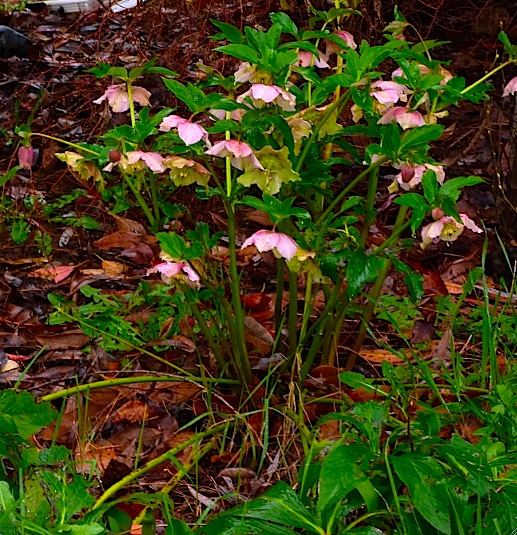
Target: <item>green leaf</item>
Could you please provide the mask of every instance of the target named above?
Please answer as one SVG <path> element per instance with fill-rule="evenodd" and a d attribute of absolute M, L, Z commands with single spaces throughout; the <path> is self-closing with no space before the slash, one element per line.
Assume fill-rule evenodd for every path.
<path fill-rule="evenodd" d="M 461 189 L 465 187 L 471 186 L 485 182 L 482 178 L 474 176 L 469 176 L 467 177 L 458 177 L 448 180 L 440 187 L 439 191 L 439 195 L 443 197 L 448 197 L 454 201 L 456 201 L 461 193 Z"/>
<path fill-rule="evenodd" d="M 345 499 L 347 495 L 359 485 L 368 480 L 360 465 L 363 460 L 369 461 L 372 456 L 371 452 L 364 446 L 359 443 L 351 443 L 346 445 L 340 445 L 334 448 L 325 458 L 322 464 L 320 475 L 319 488 L 319 495 L 317 503 L 317 510 L 320 514 L 326 509 L 331 510 L 336 503 Z"/>
<path fill-rule="evenodd" d="M 217 47 L 215 50 L 248 62 L 254 64 L 258 63 L 259 57 L 257 53 L 254 49 L 250 47 L 245 45 L 236 44 L 224 45 L 226 46 Z"/>
<path fill-rule="evenodd" d="M 422 185 L 425 197 L 427 201 L 430 205 L 434 204 L 438 193 L 438 189 L 439 185 L 436 177 L 436 173 L 432 169 L 428 169 L 422 176 Z"/>
<path fill-rule="evenodd" d="M 99 535 L 105 532 L 105 528 L 99 524 L 95 523 L 90 524 L 79 524 L 65 525 L 60 530 L 71 535 Z"/>
<path fill-rule="evenodd" d="M 48 403 L 36 403 L 35 398 L 29 393 L 24 391 L 16 392 L 13 390 L 4 390 L 0 392 L 0 416 L 5 417 L 15 425 L 19 435 L 23 438 L 28 438 L 56 419 L 57 415 L 57 411 Z"/>
<path fill-rule="evenodd" d="M 430 208 L 425 199 L 422 195 L 415 193 L 406 193 L 401 195 L 401 196 L 394 200 L 394 203 L 403 206 L 407 206 L 416 209 L 424 209 L 426 210 Z"/>
<path fill-rule="evenodd" d="M 409 494 L 416 508 L 427 521 L 441 533 L 451 535 L 451 518 L 449 510 L 448 496 L 446 486 L 443 480 L 444 475 L 441 466 L 434 458 L 415 453 L 406 453 L 401 455 L 391 457 L 391 462 L 396 473 L 408 488 Z"/>
<path fill-rule="evenodd" d="M 296 38 L 298 35 L 299 31 L 296 25 L 292 20 L 287 14 L 283 12 L 275 13 L 270 14 L 270 18 L 273 24 L 277 25 L 281 28 L 282 32 L 291 34 Z"/>
<path fill-rule="evenodd" d="M 424 147 L 431 141 L 439 139 L 443 132 L 444 127 L 441 125 L 426 125 L 411 129 L 406 132 L 402 138 L 401 142 L 400 151 L 401 155 L 408 151 L 412 150 L 419 147 Z"/>
<path fill-rule="evenodd" d="M 212 19 L 209 20 L 222 32 L 222 36 L 232 43 L 237 44 L 242 43 L 244 39 L 244 36 L 240 30 L 236 27 L 230 24 Z M 219 35 L 215 38 L 222 38 Z"/>
<path fill-rule="evenodd" d="M 312 533 L 324 535 L 324 530 L 319 526 L 317 521 L 303 505 L 295 492 L 285 482 L 279 482 L 268 490 L 261 496 L 249 502 L 243 506 L 225 512 L 220 516 L 234 516 L 243 517 L 270 522 L 284 526 L 291 526 L 297 528 L 304 529 Z M 270 533 L 269 526 L 267 533 Z"/>
<path fill-rule="evenodd" d="M 205 95 L 201 89 L 190 83 L 185 85 L 175 80 L 164 78 L 162 78 L 165 85 L 170 91 L 174 93 L 176 97 L 187 105 L 190 110 L 194 113 L 204 109 Z"/>
<path fill-rule="evenodd" d="M 24 219 L 15 219 L 12 225 L 11 231 L 10 233 L 13 240 L 17 245 L 24 243 L 27 239 L 30 233 L 30 226 L 28 222 Z"/>
<path fill-rule="evenodd" d="M 375 280 L 381 268 L 382 268 L 383 260 L 375 256 L 367 255 L 363 250 L 359 250 L 352 253 L 349 258 L 346 271 L 348 283 L 348 292 L 350 299 L 355 298 L 359 293 L 364 284 Z"/>
<path fill-rule="evenodd" d="M 10 490 L 8 482 L 4 481 L 0 481 L 0 512 L 5 512 L 11 510 L 15 504 L 15 500 Z"/>
<path fill-rule="evenodd" d="M 27 519 L 36 524 L 42 526 L 46 525 L 51 515 L 52 508 L 46 497 L 42 486 L 38 480 L 36 475 L 33 476 L 25 481 L 25 490 L 24 499 L 25 515 Z"/>
<path fill-rule="evenodd" d="M 217 517 L 202 528 L 196 530 L 194 535 L 295 535 L 295 532 L 288 528 L 281 525 L 259 520 L 242 517 L 237 517 L 221 516 Z M 184 535 L 180 531 L 178 535 Z M 177 535 L 174 531 L 173 535 Z"/>

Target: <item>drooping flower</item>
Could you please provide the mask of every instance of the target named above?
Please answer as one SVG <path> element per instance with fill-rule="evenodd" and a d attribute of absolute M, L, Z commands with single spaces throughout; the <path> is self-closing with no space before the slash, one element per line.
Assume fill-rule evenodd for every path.
<path fill-rule="evenodd" d="M 397 107 L 397 106 L 388 109 L 384 115 L 378 120 L 377 124 L 387 124 L 395 121 L 405 130 L 409 128 L 417 127 L 425 125 L 425 122 L 420 112 L 416 111 L 410 111 L 403 107 Z"/>
<path fill-rule="evenodd" d="M 337 31 L 333 34 L 339 37 L 345 41 L 346 45 L 354 50 L 357 49 L 357 45 L 354 40 L 353 35 L 346 31 Z M 343 47 L 333 41 L 327 39 L 325 40 L 326 46 L 326 54 L 329 55 L 334 53 L 338 53 L 343 51 Z"/>
<path fill-rule="evenodd" d="M 135 151 L 131 151 L 124 154 L 118 162 L 123 169 L 126 169 L 130 166 L 134 166 L 140 162 L 142 162 L 152 171 L 156 173 L 162 173 L 166 169 L 163 163 L 163 158 L 160 154 L 155 152 Z M 114 165 L 108 163 L 108 167 Z M 104 170 L 112 170 L 106 168 Z"/>
<path fill-rule="evenodd" d="M 423 250 L 431 243 L 438 243 L 440 240 L 448 242 L 454 241 L 461 235 L 465 228 L 466 228 L 476 233 L 481 233 L 482 229 L 477 226 L 467 215 L 462 213 L 460 215 L 461 223 L 457 221 L 451 216 L 444 216 L 437 220 L 423 227 L 421 234 L 422 234 L 422 242 L 420 245 Z"/>
<path fill-rule="evenodd" d="M 239 170 L 243 170 L 250 167 L 259 169 L 263 169 L 263 167 L 255 156 L 251 147 L 247 143 L 235 140 L 225 140 L 215 143 L 213 147 L 206 151 L 205 154 L 220 157 L 230 157 L 231 165 Z"/>
<path fill-rule="evenodd" d="M 200 125 L 192 122 L 177 115 L 172 115 L 165 117 L 158 127 L 161 132 L 169 132 L 173 128 L 177 128 L 180 139 L 188 146 L 196 143 L 203 139 L 209 145 L 208 132 Z"/>
<path fill-rule="evenodd" d="M 399 100 L 403 102 L 407 102 L 407 95 L 413 92 L 406 86 L 392 81 L 384 81 L 380 80 L 372 83 L 371 88 L 370 95 L 376 99 L 381 104 L 388 106 L 396 104 Z"/>
<path fill-rule="evenodd" d="M 124 112 L 129 110 L 129 97 L 126 84 L 118 84 L 109 86 L 101 97 L 93 102 L 100 105 L 103 101 L 107 100 L 109 105 L 112 109 L 113 112 Z M 142 106 L 147 106 L 150 104 L 149 100 L 151 93 L 145 89 L 139 86 L 132 86 L 132 96 L 133 102 L 140 104 Z"/>
<path fill-rule="evenodd" d="M 279 255 L 287 260 L 291 260 L 294 256 L 298 248 L 298 246 L 294 240 L 285 234 L 263 229 L 256 232 L 242 244 L 242 248 L 254 245 L 259 252 L 276 251 Z"/>
<path fill-rule="evenodd" d="M 98 187 L 102 189 L 104 185 L 101 171 L 93 161 L 87 160 L 80 154 L 70 151 L 66 151 L 63 153 L 56 153 L 55 156 L 59 159 L 67 164 L 71 169 L 78 174 L 80 178 L 87 180 L 91 178 L 98 183 Z"/>
<path fill-rule="evenodd" d="M 27 146 L 21 146 L 18 150 L 18 159 L 20 167 L 26 170 L 30 170 L 34 164 L 37 158 L 37 154 L 34 149 L 30 146 L 26 147 Z"/>
<path fill-rule="evenodd" d="M 163 165 L 171 170 L 170 171 L 169 176 L 176 186 L 183 186 L 195 183 L 207 187 L 210 176 L 209 171 L 202 165 L 196 161 L 178 156 L 168 156 L 163 159 Z"/>
<path fill-rule="evenodd" d="M 179 275 L 183 272 L 191 282 L 198 282 L 200 279 L 196 272 L 185 263 L 183 262 L 179 262 L 165 261 L 147 270 L 147 275 L 155 273 L 160 273 L 164 282 L 168 283 L 175 277 Z"/>
<path fill-rule="evenodd" d="M 245 97 L 249 97 L 255 107 L 260 107 L 264 104 L 276 104 L 286 111 L 294 111 L 295 109 L 296 101 L 295 96 L 275 85 L 253 84 L 249 90 L 238 97 L 236 102 L 244 102 Z"/>
<path fill-rule="evenodd" d="M 503 93 L 503 97 L 515 94 L 517 90 L 517 76 L 513 78 L 509 81 L 509 82 L 505 87 Z"/>
<path fill-rule="evenodd" d="M 329 68 L 329 64 L 327 62 L 328 56 L 323 54 L 319 52 L 317 56 L 313 55 L 310 51 L 300 49 L 298 52 L 298 59 L 296 65 L 306 68 L 313 66 L 313 65 L 319 68 Z"/>
<path fill-rule="evenodd" d="M 253 65 L 247 62 L 242 62 L 237 70 L 234 75 L 235 82 L 240 83 L 250 82 L 251 83 L 269 83 L 272 81 L 271 74 L 265 71 L 259 69 L 257 65 Z"/>
<path fill-rule="evenodd" d="M 427 170 L 431 170 L 435 172 L 438 183 L 442 185 L 445 178 L 445 173 L 442 166 L 437 166 L 426 163 L 422 165 L 409 163 L 405 163 L 402 165 L 393 165 L 400 169 L 400 173 L 395 177 L 393 184 L 389 187 L 389 191 L 392 192 L 397 191 L 399 185 L 404 190 L 409 190 L 417 186 L 421 183 L 423 175 Z"/>

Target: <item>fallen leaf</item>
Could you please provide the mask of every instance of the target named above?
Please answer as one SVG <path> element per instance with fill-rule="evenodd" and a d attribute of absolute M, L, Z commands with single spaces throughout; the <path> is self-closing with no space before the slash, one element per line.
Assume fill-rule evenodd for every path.
<path fill-rule="evenodd" d="M 66 279 L 74 270 L 78 266 L 48 266 L 50 267 L 36 269 L 28 273 L 28 276 L 49 280 L 53 280 L 56 284 Z"/>
<path fill-rule="evenodd" d="M 76 348 L 80 348 L 86 345 L 91 340 L 90 337 L 84 334 L 79 330 L 70 330 L 62 333 L 45 335 L 35 335 L 35 339 L 43 346 L 50 350 Z"/>

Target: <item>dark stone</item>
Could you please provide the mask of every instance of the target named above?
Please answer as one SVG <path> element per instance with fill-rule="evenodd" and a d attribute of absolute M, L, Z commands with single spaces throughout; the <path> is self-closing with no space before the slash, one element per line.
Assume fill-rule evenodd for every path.
<path fill-rule="evenodd" d="M 7 58 L 14 56 L 22 58 L 27 57 L 28 54 L 32 47 L 32 43 L 28 38 L 16 31 L 6 26 L 0 25 L 0 57 Z"/>

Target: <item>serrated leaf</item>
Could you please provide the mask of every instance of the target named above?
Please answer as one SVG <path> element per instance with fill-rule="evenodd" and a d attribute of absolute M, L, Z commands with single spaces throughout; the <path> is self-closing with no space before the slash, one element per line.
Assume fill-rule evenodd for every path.
<path fill-rule="evenodd" d="M 254 64 L 258 63 L 259 59 L 258 53 L 254 49 L 250 47 L 245 45 L 235 44 L 231 44 L 220 47 L 217 47 L 215 50 L 248 62 Z"/>
<path fill-rule="evenodd" d="M 57 411 L 48 403 L 36 403 L 35 398 L 29 393 L 24 391 L 16 392 L 12 390 L 4 390 L 0 392 L 0 415 L 5 416 L 15 425 L 19 435 L 23 438 L 28 438 L 39 431 L 40 429 L 54 421 L 57 416 Z"/>
<path fill-rule="evenodd" d="M 237 44 L 242 43 L 244 36 L 240 30 L 236 27 L 230 24 L 220 21 L 213 19 L 209 19 L 220 31 L 221 29 L 222 34 L 226 39 L 232 43 Z"/>
<path fill-rule="evenodd" d="M 282 12 L 277 12 L 279 13 L 274 13 L 270 14 L 270 18 L 273 24 L 279 25 L 281 29 L 284 33 L 288 33 L 296 37 L 298 34 L 298 29 L 296 25 L 292 20 L 286 13 Z"/>
<path fill-rule="evenodd" d="M 348 294 L 351 299 L 357 296 L 365 283 L 375 281 L 384 261 L 375 256 L 367 255 L 363 250 L 359 250 L 352 253 L 348 260 L 346 272 L 348 283 Z"/>

